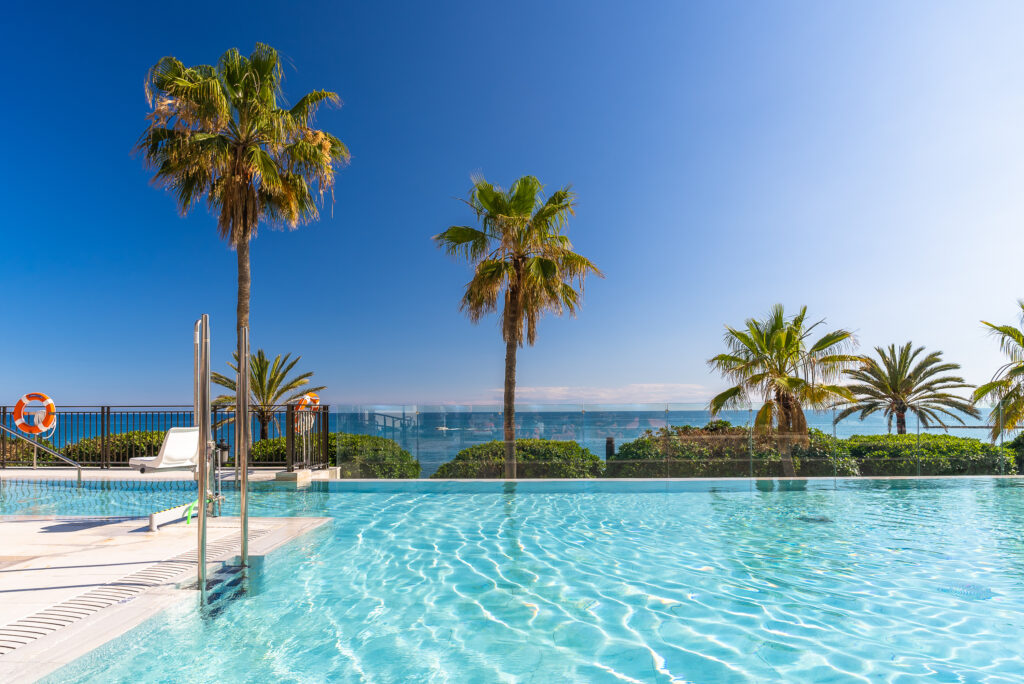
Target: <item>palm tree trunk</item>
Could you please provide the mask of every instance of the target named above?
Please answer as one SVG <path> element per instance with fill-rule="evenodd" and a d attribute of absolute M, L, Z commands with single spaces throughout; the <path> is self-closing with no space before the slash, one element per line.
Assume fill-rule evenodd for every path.
<path fill-rule="evenodd" d="M 794 442 L 796 423 L 794 412 L 794 403 L 790 397 L 782 396 L 778 398 L 781 409 L 779 429 L 779 449 L 785 477 L 796 477 L 795 468 L 791 454 Z"/>
<path fill-rule="evenodd" d="M 242 327 L 249 327 L 250 294 L 251 286 L 251 276 L 249 255 L 250 243 L 247 235 L 236 244 L 237 260 L 237 297 L 236 320 L 237 348 L 240 360 L 242 352 Z"/>
<path fill-rule="evenodd" d="M 906 419 L 906 413 L 904 412 L 897 411 L 896 414 L 897 434 L 906 434 L 907 430 Z"/>
<path fill-rule="evenodd" d="M 269 419 L 263 415 L 259 415 L 260 431 L 260 439 L 264 440 L 268 439 L 268 435 Z"/>
<path fill-rule="evenodd" d="M 504 414 L 505 478 L 510 480 L 516 477 L 515 419 L 516 360 L 518 344 L 515 339 L 511 339 L 506 342 L 505 372 L 504 387 Z"/>

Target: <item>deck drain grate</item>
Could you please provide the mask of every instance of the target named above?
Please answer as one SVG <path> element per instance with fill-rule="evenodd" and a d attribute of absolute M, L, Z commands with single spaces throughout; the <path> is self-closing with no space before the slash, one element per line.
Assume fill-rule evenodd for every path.
<path fill-rule="evenodd" d="M 0 627 L 0 657 L 23 646 L 104 609 L 131 599 L 150 588 L 168 583 L 194 569 L 197 561 L 197 551 L 193 550 L 162 561 L 62 602 L 4 626 Z M 211 561 L 223 560 L 232 556 L 240 544 L 236 535 L 207 545 L 207 558 Z M 249 534 L 250 542 L 269 533 L 270 529 L 252 529 Z"/>

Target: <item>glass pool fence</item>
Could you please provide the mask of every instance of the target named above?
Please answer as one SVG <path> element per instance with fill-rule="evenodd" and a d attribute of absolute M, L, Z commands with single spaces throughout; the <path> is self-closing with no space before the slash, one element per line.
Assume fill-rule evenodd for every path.
<path fill-rule="evenodd" d="M 713 418 L 704 404 L 523 404 L 515 412 L 518 478 L 605 477 L 611 478 L 841 476 L 997 474 L 1015 474 L 1024 468 L 1013 433 L 993 434 L 992 425 L 999 422 L 991 409 L 982 407 L 980 418 L 963 416 L 964 424 L 947 420 L 949 427 L 922 424 L 910 413 L 902 425 L 877 414 L 860 421 L 855 415 L 835 423 L 836 410 L 806 412 L 808 430 L 788 434 L 754 428 L 758 406 L 723 411 Z M 301 412 L 290 406 L 254 408 L 250 416 L 252 440 L 250 463 L 256 467 L 313 468 L 337 467 L 342 478 L 499 478 L 504 476 L 503 414 L 500 406 L 461 405 L 321 406 L 317 412 Z M 169 427 L 193 425 L 191 406 L 114 407 L 61 407 L 53 432 L 41 441 L 85 466 L 107 468 L 126 467 L 129 458 L 156 454 Z M 28 443 L 0 434 L 0 467 L 61 466 Z M 228 407 L 217 407 L 213 417 L 215 440 L 221 444 L 226 466 L 234 463 L 234 412 Z M 0 423 L 13 429 L 12 407 L 0 407 Z"/>

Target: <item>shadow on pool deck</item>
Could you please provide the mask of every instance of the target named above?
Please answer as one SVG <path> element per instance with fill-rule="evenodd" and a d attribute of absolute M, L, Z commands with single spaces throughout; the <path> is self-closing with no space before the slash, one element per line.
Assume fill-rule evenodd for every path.
<path fill-rule="evenodd" d="M 85 520 L 68 520 L 60 521 L 52 525 L 40 528 L 39 532 L 46 533 L 65 533 L 86 530 L 124 522 L 125 518 L 106 518 L 108 519 Z M 143 527 L 142 530 L 148 530 L 148 527 Z"/>

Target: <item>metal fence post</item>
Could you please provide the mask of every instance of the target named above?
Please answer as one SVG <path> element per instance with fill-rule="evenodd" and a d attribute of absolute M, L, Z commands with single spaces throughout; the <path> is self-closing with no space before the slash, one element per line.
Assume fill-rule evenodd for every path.
<path fill-rule="evenodd" d="M 0 468 L 6 468 L 7 442 L 6 433 L 0 430 Z M 7 410 L 6 406 L 0 407 L 0 425 L 6 426 L 7 422 Z"/>
<path fill-rule="evenodd" d="M 101 434 L 100 457 L 100 468 L 109 468 L 109 442 L 108 437 L 110 433 L 110 418 L 109 407 L 102 406 L 100 418 L 101 423 L 100 430 Z"/>
<path fill-rule="evenodd" d="M 921 470 L 920 455 L 921 451 L 920 442 L 920 420 L 918 417 L 917 424 L 916 451 L 915 449 L 917 464 L 916 462 L 917 476 L 920 477 L 921 475 Z"/>
<path fill-rule="evenodd" d="M 330 409 L 329 405 L 320 406 L 321 446 L 321 450 L 323 465 L 326 468 L 330 466 L 329 441 L 329 413 Z"/>
<path fill-rule="evenodd" d="M 1000 428 L 999 435 L 1000 457 L 1000 475 L 1005 475 L 1005 464 L 1006 458 L 1004 450 L 1003 452 L 1004 445 L 1003 434 L 1004 436 L 1004 431 Z M 1002 426 L 1001 413 L 1001 405 L 997 405 L 998 417 L 998 425 Z"/>
<path fill-rule="evenodd" d="M 754 437 L 753 414 L 752 409 L 748 407 L 748 450 L 749 472 L 751 478 L 754 478 L 754 466 L 753 462 L 754 454 Z"/>
<path fill-rule="evenodd" d="M 832 406 L 832 436 L 833 438 L 829 448 L 833 469 L 833 479 L 837 478 L 837 469 L 838 471 L 837 461 L 836 446 L 838 442 L 837 437 L 836 412 L 836 407 Z M 835 481 L 833 486 L 836 486 Z"/>
<path fill-rule="evenodd" d="M 288 472 L 294 472 L 294 434 L 295 430 L 294 421 L 294 405 L 290 404 L 286 406 L 286 468 Z"/>

